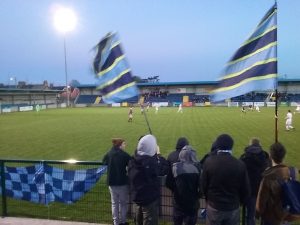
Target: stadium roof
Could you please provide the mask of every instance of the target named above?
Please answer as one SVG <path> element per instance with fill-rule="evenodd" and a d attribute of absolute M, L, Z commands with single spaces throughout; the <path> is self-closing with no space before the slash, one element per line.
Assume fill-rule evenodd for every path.
<path fill-rule="evenodd" d="M 281 83 L 296 83 L 300 82 L 300 79 L 278 79 L 278 82 Z"/>
<path fill-rule="evenodd" d="M 141 87 L 148 86 L 172 86 L 189 85 L 216 85 L 217 83 L 217 81 L 193 81 L 189 82 L 157 82 L 153 83 L 149 82 L 145 83 L 137 83 L 137 86 Z M 77 87 L 82 88 L 91 88 L 96 87 L 96 84 L 83 84 L 85 85 L 80 85 Z"/>
<path fill-rule="evenodd" d="M 61 90 L 45 89 L 29 89 L 13 88 L 0 88 L 0 93 L 6 93 L 10 92 L 11 94 L 11 92 L 18 93 L 59 93 L 63 91 Z"/>
<path fill-rule="evenodd" d="M 140 87 L 147 86 L 172 86 L 189 85 L 215 85 L 219 82 L 217 81 L 193 81 L 189 82 L 163 82 L 147 83 L 140 83 L 136 84 Z"/>

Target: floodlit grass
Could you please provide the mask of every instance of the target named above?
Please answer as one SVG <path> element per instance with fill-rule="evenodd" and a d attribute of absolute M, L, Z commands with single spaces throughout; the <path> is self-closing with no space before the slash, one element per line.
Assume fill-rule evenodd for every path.
<path fill-rule="evenodd" d="M 144 116 L 140 112 L 139 108 L 135 108 L 133 123 L 128 123 L 128 108 L 73 108 L 71 109 L 55 109 L 36 112 L 31 112 L 0 114 L 0 158 L 23 159 L 63 160 L 68 159 L 99 161 L 111 146 L 111 137 L 121 137 L 126 139 L 128 153 L 133 154 L 139 137 L 149 132 Z M 184 114 L 177 113 L 177 108 L 165 108 L 161 107 L 157 115 L 152 107 L 147 114 L 153 134 L 157 137 L 162 155 L 167 156 L 174 148 L 178 137 L 185 136 L 189 139 L 190 143 L 197 151 L 199 160 L 207 152 L 216 136 L 222 133 L 229 133 L 234 139 L 234 155 L 239 157 L 248 143 L 251 137 L 259 137 L 265 150 L 275 141 L 275 131 L 274 108 L 261 108 L 261 112 L 249 112 L 242 114 L 239 108 L 205 107 L 184 108 Z M 288 108 L 279 108 L 279 139 L 287 148 L 286 163 L 300 167 L 298 144 L 300 144 L 298 130 L 286 132 L 284 118 Z M 300 114 L 295 114 L 293 120 L 294 126 L 300 129 Z"/>

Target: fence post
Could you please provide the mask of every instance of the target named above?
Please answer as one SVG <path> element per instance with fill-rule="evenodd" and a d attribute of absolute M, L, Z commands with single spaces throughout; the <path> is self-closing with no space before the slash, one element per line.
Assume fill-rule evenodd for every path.
<path fill-rule="evenodd" d="M 0 160 L 0 164 L 1 172 L 0 177 L 1 175 L 1 184 L 2 194 L 1 192 L 2 196 L 2 217 L 8 216 L 7 215 L 7 203 L 6 196 L 5 179 L 5 174 L 4 161 L 2 160 Z"/>

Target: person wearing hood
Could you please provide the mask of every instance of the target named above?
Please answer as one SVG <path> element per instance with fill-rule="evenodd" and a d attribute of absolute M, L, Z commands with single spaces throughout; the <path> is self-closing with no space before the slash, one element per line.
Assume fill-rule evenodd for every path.
<path fill-rule="evenodd" d="M 128 204 L 129 190 L 128 182 L 127 169 L 128 164 L 131 157 L 125 150 L 126 144 L 125 140 L 121 138 L 113 138 L 112 141 L 113 146 L 110 151 L 106 153 L 102 161 L 104 165 L 107 165 L 108 169 L 107 178 L 107 182 L 111 196 L 112 211 L 113 223 L 115 225 L 124 225 L 128 224 L 126 220 Z"/>
<path fill-rule="evenodd" d="M 244 154 L 241 155 L 240 159 L 245 163 L 249 177 L 250 184 L 251 190 L 251 195 L 246 204 L 246 219 L 247 225 L 254 225 L 256 224 L 255 219 L 255 211 L 256 199 L 259 186 L 260 183 L 262 178 L 262 174 L 267 167 L 271 166 L 271 162 L 269 158 L 269 154 L 261 148 L 260 141 L 258 138 L 251 138 L 249 146 L 245 147 Z"/>
<path fill-rule="evenodd" d="M 217 224 L 230 225 L 240 225 L 240 204 L 245 204 L 250 194 L 250 189 L 249 180 L 245 164 L 240 160 L 236 159 L 232 154 L 232 150 L 234 142 L 231 136 L 227 134 L 222 134 L 217 137 L 215 144 L 217 153 L 208 157 L 205 161 L 203 167 L 200 184 L 206 201 L 206 225 L 213 225 Z"/>
<path fill-rule="evenodd" d="M 135 214 L 134 218 L 135 224 L 140 225 L 158 225 L 159 200 L 160 194 L 160 184 L 158 176 L 159 174 L 159 164 L 157 156 L 157 152 L 158 148 L 157 144 L 156 139 L 153 135 L 145 135 L 139 140 L 135 154 L 132 160 L 130 160 L 128 168 L 128 172 L 130 185 L 131 196 L 134 203 L 135 209 Z"/>
<path fill-rule="evenodd" d="M 188 225 L 193 225 L 197 223 L 198 214 L 199 206 L 199 198 L 201 197 L 200 190 L 200 167 L 196 158 L 196 153 L 191 146 L 185 146 L 179 154 L 179 162 L 174 163 L 172 167 L 172 173 L 167 175 L 166 185 L 173 193 L 173 219 L 174 225 L 181 225 L 184 223 Z"/>
<path fill-rule="evenodd" d="M 179 154 L 183 147 L 187 145 L 189 145 L 189 143 L 188 139 L 184 137 L 180 137 L 177 141 L 176 145 L 175 150 L 170 153 L 167 158 L 167 160 L 170 164 L 172 167 L 172 164 L 178 162 L 179 160 Z"/>

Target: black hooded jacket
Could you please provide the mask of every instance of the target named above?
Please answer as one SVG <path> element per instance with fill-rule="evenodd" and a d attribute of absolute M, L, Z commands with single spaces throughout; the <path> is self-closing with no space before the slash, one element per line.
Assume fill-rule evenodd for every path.
<path fill-rule="evenodd" d="M 269 158 L 269 154 L 263 150 L 261 146 L 259 145 L 251 145 L 245 148 L 245 153 L 241 155 L 240 159 L 244 162 L 247 168 L 250 183 L 251 191 L 251 196 L 257 196 L 257 194 L 262 177 L 262 174 L 267 167 L 271 166 L 271 162 Z"/>
<path fill-rule="evenodd" d="M 107 183 L 110 186 L 117 186 L 126 185 L 128 184 L 127 167 L 128 163 L 131 158 L 131 156 L 126 152 L 117 147 L 112 147 L 110 151 L 104 156 L 103 160 L 103 164 L 108 166 Z"/>
<path fill-rule="evenodd" d="M 229 153 L 225 153 L 220 152 L 207 158 L 204 164 L 201 178 L 201 182 L 202 190 L 208 204 L 212 207 L 217 210 L 224 211 L 230 211 L 239 208 L 240 203 L 246 203 L 250 194 L 250 187 L 249 180 L 246 167 L 242 161 L 235 158 Z"/>
<path fill-rule="evenodd" d="M 134 158 L 129 162 L 128 169 L 128 173 L 130 185 L 130 189 L 132 197 L 133 202 L 141 206 L 145 206 L 153 202 L 159 198 L 160 194 L 160 184 L 158 176 L 159 174 L 159 170 L 158 159 L 156 155 L 152 156 L 145 155 L 141 156 L 136 154 Z"/>

